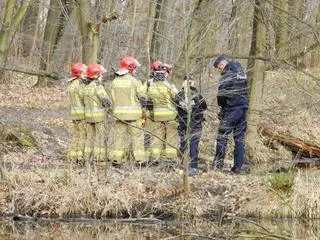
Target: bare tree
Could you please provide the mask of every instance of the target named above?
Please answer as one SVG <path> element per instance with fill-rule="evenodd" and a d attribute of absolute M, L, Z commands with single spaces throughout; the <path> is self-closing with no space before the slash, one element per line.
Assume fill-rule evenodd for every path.
<path fill-rule="evenodd" d="M 5 62 L 7 58 L 9 46 L 11 41 L 15 34 L 25 15 L 30 3 L 30 0 L 26 0 L 22 2 L 22 3 L 19 7 L 15 0 L 7 0 L 6 6 L 5 13 L 1 30 L 0 31 L 0 66 L 2 66 Z M 15 15 L 14 12 L 15 7 L 18 7 L 17 11 Z"/>
<path fill-rule="evenodd" d="M 262 97 L 263 83 L 264 75 L 264 71 L 265 64 L 263 60 L 257 59 L 250 59 L 248 65 L 249 72 L 248 76 L 250 81 L 250 103 L 248 113 L 248 129 L 246 139 L 247 144 L 250 158 L 254 158 L 254 154 L 258 137 L 258 128 L 260 120 L 260 113 Z M 255 4 L 253 24 L 252 31 L 252 37 L 250 53 L 251 56 L 263 56 L 265 51 L 265 46 L 266 32 L 264 16 L 264 5 L 263 1 L 259 0 L 255 0 Z"/>

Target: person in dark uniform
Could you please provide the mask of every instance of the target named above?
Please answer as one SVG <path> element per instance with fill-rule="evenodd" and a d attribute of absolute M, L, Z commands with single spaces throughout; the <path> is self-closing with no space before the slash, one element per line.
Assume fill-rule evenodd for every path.
<path fill-rule="evenodd" d="M 189 176 L 193 176 L 197 173 L 198 166 L 199 144 L 202 132 L 202 123 L 205 119 L 204 118 L 204 112 L 207 108 L 206 102 L 196 88 L 194 82 L 191 77 L 186 77 L 182 88 L 176 96 L 174 101 L 175 101 L 178 114 L 177 116 L 178 124 L 178 131 L 180 143 L 180 151 L 183 155 L 187 146 L 187 131 L 188 109 L 188 94 L 190 97 L 190 107 L 191 111 L 190 118 L 190 155 Z M 186 89 L 189 88 L 190 92 L 191 93 L 187 94 Z"/>
<path fill-rule="evenodd" d="M 220 108 L 220 111 L 218 116 L 220 121 L 216 146 L 216 151 L 213 163 L 214 168 L 221 171 L 223 168 L 226 152 L 228 140 L 228 136 L 233 132 L 234 143 L 235 141 L 234 156 L 234 164 L 230 171 L 237 174 L 241 172 L 242 167 L 244 160 L 244 139 L 247 125 L 246 118 L 246 114 L 248 107 L 248 88 L 247 77 L 244 69 L 238 61 L 228 61 L 224 55 L 220 55 L 214 62 L 214 67 L 220 70 L 221 75 L 218 88 L 217 101 Z"/>

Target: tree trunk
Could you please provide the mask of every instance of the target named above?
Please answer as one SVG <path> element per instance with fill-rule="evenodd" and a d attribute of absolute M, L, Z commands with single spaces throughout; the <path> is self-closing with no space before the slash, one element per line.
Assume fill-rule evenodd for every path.
<path fill-rule="evenodd" d="M 159 59 L 163 60 L 163 56 L 162 45 L 166 40 L 164 39 L 164 35 L 165 29 L 167 25 L 167 19 L 166 19 L 168 7 L 168 0 L 157 0 L 156 2 L 154 19 L 155 19 L 153 26 L 153 31 L 151 43 L 151 60 L 152 62 Z"/>
<path fill-rule="evenodd" d="M 185 98 L 189 98 L 187 100 L 187 107 L 188 111 L 187 120 L 186 141 L 186 147 L 185 152 L 183 156 L 183 175 L 182 184 L 183 194 L 184 198 L 188 198 L 190 191 L 190 186 L 188 177 L 189 173 L 190 153 L 190 119 L 191 115 L 190 114 L 191 105 L 190 96 L 190 90 L 187 83 Z M 189 31 L 188 34 L 184 34 L 185 37 L 184 42 L 183 55 L 184 53 L 184 65 L 183 63 L 184 68 L 184 72 L 186 76 L 189 72 L 189 54 L 188 41 Z M 183 3 L 183 13 L 186 14 L 185 7 L 185 3 Z"/>
<path fill-rule="evenodd" d="M 1 30 L 0 33 L 0 65 L 2 66 L 5 62 L 7 58 L 9 42 L 10 40 L 10 35 L 8 30 Z"/>
<path fill-rule="evenodd" d="M 81 61 L 80 57 L 82 56 L 78 53 L 77 48 L 79 48 L 79 44 L 77 44 L 75 36 L 77 34 L 75 30 L 75 21 L 67 21 L 65 24 L 63 33 L 56 45 L 54 52 L 51 58 L 51 62 L 54 62 L 53 66 L 50 66 L 50 72 L 59 72 L 59 69 L 64 69 L 62 68 L 66 67 L 66 63 L 70 63 L 73 61 Z M 76 14 L 75 9 L 72 9 L 72 11 L 69 15 L 71 20 L 76 18 Z"/>
<path fill-rule="evenodd" d="M 290 44 L 289 48 L 290 50 L 294 49 L 295 50 L 291 54 L 295 55 L 297 52 L 301 52 L 301 43 L 303 36 L 304 35 L 300 34 L 303 30 L 300 25 L 300 22 L 296 19 L 292 17 L 290 17 L 289 24 L 291 27 L 290 31 L 288 31 L 289 44 Z M 297 18 L 302 20 L 303 19 L 304 5 L 304 1 L 306 0 L 289 0 L 289 8 L 288 6 L 289 13 Z M 300 58 L 297 57 L 297 58 L 293 60 L 296 65 L 303 65 L 303 63 Z"/>
<path fill-rule="evenodd" d="M 30 6 L 27 11 L 22 25 L 22 31 L 24 35 L 23 41 L 22 44 L 22 53 L 23 57 L 28 57 L 32 52 L 35 47 L 35 40 L 38 39 L 38 32 L 40 20 L 40 0 L 34 0 L 30 5 Z"/>
<path fill-rule="evenodd" d="M 78 29 L 80 33 L 80 37 L 82 46 L 82 62 L 88 65 L 93 63 L 97 63 L 98 59 L 98 55 L 100 40 L 100 31 L 103 26 L 108 22 L 114 20 L 118 18 L 118 13 L 113 12 L 105 16 L 103 16 L 99 23 L 93 23 L 89 21 L 89 17 L 91 13 L 92 6 L 90 1 L 84 0 L 76 0 L 77 16 L 77 21 Z"/>
<path fill-rule="evenodd" d="M 318 42 L 318 47 L 312 52 L 311 57 L 311 67 L 319 67 L 320 65 L 320 43 Z M 320 25 L 320 3 L 318 3 L 318 7 L 316 19 L 316 29 L 319 29 Z M 317 38 L 316 41 L 318 41 L 319 40 Z"/>
<path fill-rule="evenodd" d="M 228 33 L 229 37 L 228 44 L 228 48 L 229 50 L 232 54 L 233 55 L 236 50 L 236 47 L 238 43 L 238 34 L 239 22 L 237 19 L 237 14 L 239 9 L 238 5 L 239 1 L 235 0 L 233 1 L 232 2 L 232 8 L 229 20 L 228 27 Z"/>
<path fill-rule="evenodd" d="M 59 0 L 51 0 L 46 21 L 46 24 L 42 43 L 41 52 L 40 71 L 46 71 L 50 63 L 51 55 L 52 55 L 54 46 L 57 38 L 58 30 L 58 18 L 60 13 Z M 37 86 L 41 86 L 45 85 L 46 79 L 47 78 L 41 77 L 38 78 Z"/>
<path fill-rule="evenodd" d="M 278 1 L 280 0 L 275 0 L 274 3 L 277 8 L 274 9 L 275 17 L 277 19 L 275 29 L 275 43 L 276 53 L 278 57 L 285 57 L 287 56 L 287 52 L 283 49 L 283 47 L 288 41 L 288 29 L 287 18 L 288 18 L 286 13 L 281 10 L 288 11 L 288 0 Z"/>
<path fill-rule="evenodd" d="M 66 21 L 71 9 L 71 3 L 67 0 L 51 0 L 48 12 L 44 34 L 41 51 L 40 71 L 48 71 L 48 70 L 52 64 L 52 57 L 58 42 L 62 35 L 64 30 Z M 40 76 L 36 85 L 41 86 L 45 85 L 46 79 Z"/>
<path fill-rule="evenodd" d="M 150 66 L 151 66 L 151 51 L 152 53 L 151 46 L 151 35 L 152 35 L 151 31 L 153 24 L 152 17 L 154 14 L 153 1 L 151 1 L 149 2 L 148 11 L 148 18 L 146 30 L 146 35 L 144 39 L 144 43 L 147 53 L 147 65 Z M 150 69 L 148 66 L 147 71 L 148 71 L 146 75 L 149 76 L 150 74 Z"/>
<path fill-rule="evenodd" d="M 260 120 L 260 113 L 262 97 L 265 62 L 261 60 L 254 59 L 249 61 L 248 66 L 249 71 L 248 75 L 250 88 L 250 102 L 247 119 L 248 119 L 248 129 L 246 137 L 247 147 L 248 151 L 248 155 L 250 159 L 254 159 L 254 155 L 257 141 L 259 139 L 258 132 L 258 127 Z M 265 46 L 266 32 L 264 23 L 263 18 L 263 5 L 260 0 L 255 0 L 254 18 L 253 22 L 252 35 L 251 47 L 250 54 L 252 56 L 262 56 L 265 50 Z"/>
<path fill-rule="evenodd" d="M 94 31 L 96 31 L 94 24 L 89 22 L 89 20 L 91 5 L 90 1 L 84 0 L 80 0 L 78 1 L 77 10 L 77 16 L 78 28 L 81 36 L 82 50 L 82 59 L 84 63 L 88 65 L 97 62 L 98 58 L 99 35 L 99 33 Z"/>

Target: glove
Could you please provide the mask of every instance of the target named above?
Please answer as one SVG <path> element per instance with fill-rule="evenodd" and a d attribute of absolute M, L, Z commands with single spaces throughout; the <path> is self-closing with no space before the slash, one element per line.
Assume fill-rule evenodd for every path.
<path fill-rule="evenodd" d="M 104 108 L 107 108 L 111 106 L 111 101 L 109 99 L 105 98 L 101 100 L 101 103 Z"/>
<path fill-rule="evenodd" d="M 141 118 L 142 122 L 142 126 L 144 127 L 147 119 L 147 116 L 145 111 L 142 111 L 142 115 Z"/>
<path fill-rule="evenodd" d="M 146 120 L 147 120 L 147 115 L 145 111 L 142 111 L 142 114 L 141 119 Z"/>

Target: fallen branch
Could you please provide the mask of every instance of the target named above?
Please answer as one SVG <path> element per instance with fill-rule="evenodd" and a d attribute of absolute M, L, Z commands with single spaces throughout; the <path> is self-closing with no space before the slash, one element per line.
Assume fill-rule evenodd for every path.
<path fill-rule="evenodd" d="M 307 142 L 299 138 L 284 134 L 282 134 L 274 132 L 270 129 L 266 128 L 262 128 L 261 130 L 261 134 L 265 137 L 271 142 L 276 141 L 280 143 L 293 152 L 301 154 L 302 157 L 320 157 L 320 146 L 309 142 Z"/>
<path fill-rule="evenodd" d="M 27 70 L 23 70 L 11 68 L 4 67 L 3 69 L 2 67 L 3 70 L 15 72 L 22 73 L 30 75 L 37 76 L 45 77 L 57 80 L 61 79 L 61 76 L 58 76 L 58 75 L 46 72 L 35 72 Z"/>

